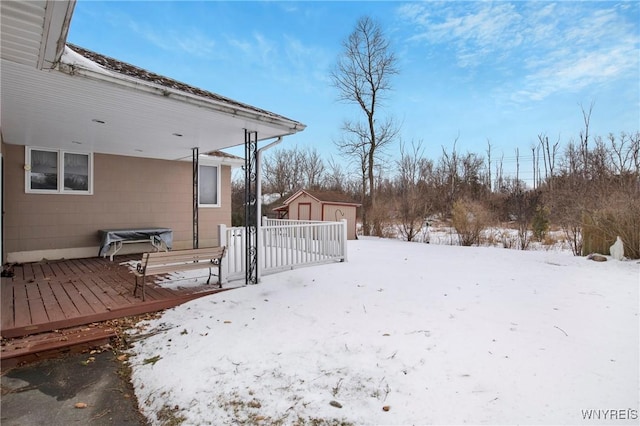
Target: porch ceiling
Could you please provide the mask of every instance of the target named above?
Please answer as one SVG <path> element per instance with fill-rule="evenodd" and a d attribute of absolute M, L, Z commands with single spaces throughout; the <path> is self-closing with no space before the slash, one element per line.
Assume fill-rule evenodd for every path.
<path fill-rule="evenodd" d="M 140 90 L 135 84 L 123 85 L 116 81 L 109 82 L 80 75 L 71 75 L 55 70 L 41 71 L 31 67 L 3 60 L 1 79 L 1 129 L 4 143 L 112 154 L 167 159 L 179 159 L 191 156 L 191 148 L 196 147 L 206 152 L 244 144 L 244 129 L 255 130 L 261 140 L 294 133 L 305 128 L 300 123 L 284 120 L 268 120 L 258 114 L 244 114 L 240 111 L 217 110 L 207 101 L 199 101 L 191 97 L 164 95 L 159 91 Z"/>

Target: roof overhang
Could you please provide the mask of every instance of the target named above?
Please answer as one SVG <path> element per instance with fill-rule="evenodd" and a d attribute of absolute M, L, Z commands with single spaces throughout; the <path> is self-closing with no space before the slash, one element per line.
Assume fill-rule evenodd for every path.
<path fill-rule="evenodd" d="M 360 203 L 327 199 L 321 199 L 316 196 L 308 191 L 303 189 L 297 191 L 283 202 L 284 205 L 272 210 L 285 210 L 291 203 L 304 194 L 322 205 L 339 205 L 359 207 L 363 204 Z"/>
<path fill-rule="evenodd" d="M 283 202 L 284 206 L 288 206 L 290 204 L 296 199 L 302 195 L 305 194 L 311 198 L 312 198 L 318 202 L 320 202 L 320 200 L 307 192 L 303 189 L 301 189 L 297 191 Z"/>
<path fill-rule="evenodd" d="M 129 81 L 86 70 L 76 70 L 72 75 L 56 70 L 44 71 L 3 60 L 1 81 L 2 135 L 6 143 L 61 149 L 165 159 L 180 159 L 191 156 L 192 148 L 197 147 L 202 153 L 244 144 L 244 130 L 257 131 L 259 141 L 293 134 L 305 128 L 298 122 L 267 116 L 238 108 L 233 108 L 192 95 L 158 87 L 141 81 Z"/>
<path fill-rule="evenodd" d="M 76 0 L 64 1 L 12 1 L 2 0 L 1 5 L 1 55 L 2 59 L 40 69 L 48 69 L 53 68 L 60 58 L 67 36 Z"/>
<path fill-rule="evenodd" d="M 216 164 L 225 165 L 229 166 L 233 168 L 239 168 L 245 166 L 245 159 L 240 157 L 219 151 L 216 151 L 211 153 L 199 154 L 199 162 L 203 164 Z"/>
<path fill-rule="evenodd" d="M 303 130 L 305 125 L 273 113 L 222 98 L 217 100 L 113 72 L 85 61 L 82 66 L 60 57 L 56 69 L 39 69 L 40 53 L 23 58 L 17 56 L 21 42 L 25 49 L 37 43 L 30 38 L 22 40 L 18 35 L 28 23 L 15 19 L 15 25 L 5 26 L 5 11 L 14 12 L 23 2 L 2 2 L 2 67 L 0 92 L 2 140 L 6 143 L 47 148 L 175 160 L 191 158 L 193 148 L 198 148 L 200 152 L 209 152 L 244 144 L 246 131 L 255 131 L 260 141 L 293 134 Z M 40 21 L 34 18 L 29 21 L 30 34 L 36 32 L 37 21 L 42 25 L 44 64 L 57 60 L 46 45 L 65 38 L 74 2 L 43 1 L 38 3 L 33 15 L 43 16 Z M 5 37 L 16 42 L 5 54 Z M 44 28 L 47 24 L 47 9 L 51 12 L 48 33 Z M 68 13 L 53 12 L 64 9 L 61 5 L 66 5 Z"/>

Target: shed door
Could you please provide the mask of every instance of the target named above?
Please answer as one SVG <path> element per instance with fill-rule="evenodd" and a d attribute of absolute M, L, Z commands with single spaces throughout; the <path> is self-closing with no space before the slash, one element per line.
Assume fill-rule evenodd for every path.
<path fill-rule="evenodd" d="M 311 204 L 309 203 L 300 203 L 298 206 L 298 220 L 311 220 Z"/>

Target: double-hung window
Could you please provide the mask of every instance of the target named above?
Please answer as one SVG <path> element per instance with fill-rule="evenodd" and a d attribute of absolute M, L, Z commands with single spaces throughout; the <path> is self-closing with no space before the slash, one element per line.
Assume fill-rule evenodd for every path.
<path fill-rule="evenodd" d="M 198 201 L 199 207 L 220 207 L 220 167 L 216 165 L 199 165 L 199 173 L 198 180 L 199 194 Z"/>
<path fill-rule="evenodd" d="M 93 194 L 93 154 L 70 152 L 69 151 L 26 147 L 25 180 L 25 192 L 30 193 L 52 193 L 75 194 Z"/>

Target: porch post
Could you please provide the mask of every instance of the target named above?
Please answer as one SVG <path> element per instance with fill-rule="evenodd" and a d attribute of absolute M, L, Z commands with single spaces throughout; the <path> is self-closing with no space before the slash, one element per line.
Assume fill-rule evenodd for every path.
<path fill-rule="evenodd" d="M 199 182 L 198 183 L 199 173 L 199 148 L 195 146 L 192 150 L 193 183 L 193 248 L 195 249 L 199 248 L 199 237 L 198 233 L 199 229 L 198 206 Z"/>
<path fill-rule="evenodd" d="M 342 258 L 341 262 L 347 262 L 348 232 L 348 224 L 347 219 L 341 219 L 342 226 L 341 233 L 341 242 L 342 246 L 341 248 L 343 257 Z"/>
<path fill-rule="evenodd" d="M 223 278 L 221 282 L 226 284 L 228 281 L 228 271 L 230 271 L 229 264 L 229 259 L 233 254 L 235 259 L 235 253 L 230 255 L 229 250 L 229 242 L 227 239 L 227 228 L 225 224 L 218 224 L 219 245 L 221 247 L 226 247 L 226 255 L 222 259 L 222 269 L 223 273 L 221 274 Z"/>
<path fill-rule="evenodd" d="M 257 131 L 250 131 L 245 129 L 245 213 L 246 263 L 245 284 L 258 284 L 258 245 L 257 241 L 258 233 L 258 222 L 257 177 L 259 172 L 258 167 Z"/>

